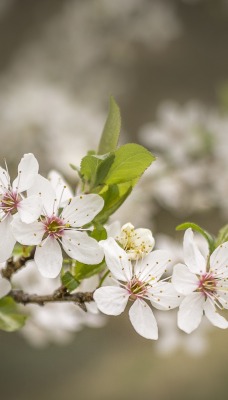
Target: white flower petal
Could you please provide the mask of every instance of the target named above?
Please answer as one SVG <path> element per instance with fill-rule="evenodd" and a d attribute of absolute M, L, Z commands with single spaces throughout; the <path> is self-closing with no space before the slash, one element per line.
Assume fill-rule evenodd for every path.
<path fill-rule="evenodd" d="M 53 170 L 49 172 L 48 177 L 49 180 L 56 194 L 56 198 L 58 199 L 58 203 L 61 205 L 65 205 L 73 196 L 73 194 L 71 190 L 64 179 L 63 178 L 57 171 Z"/>
<path fill-rule="evenodd" d="M 104 287 L 99 288 L 95 291 L 94 296 L 93 296 L 99 310 L 108 315 L 118 315 L 122 313 L 125 309 L 130 294 L 126 291 L 128 290 L 118 287 L 114 286 L 106 286 Z"/>
<path fill-rule="evenodd" d="M 10 178 L 7 171 L 1 167 L 0 168 L 0 193 L 6 192 L 4 191 L 9 189 L 8 188 L 10 184 Z"/>
<path fill-rule="evenodd" d="M 65 230 L 62 239 L 62 245 L 66 253 L 72 258 L 86 264 L 98 264 L 102 261 L 104 257 L 104 253 L 102 248 L 101 248 L 96 240 L 88 236 L 86 232 L 75 231 L 71 230 Z"/>
<path fill-rule="evenodd" d="M 156 250 L 154 251 L 153 251 L 149 254 L 143 259 L 137 262 L 134 268 L 135 274 L 142 281 L 148 280 L 150 278 L 155 280 L 158 281 L 165 271 L 167 267 L 170 263 L 171 261 L 169 253 L 165 251 L 161 250 Z"/>
<path fill-rule="evenodd" d="M 21 220 L 26 223 L 31 223 L 38 219 L 41 213 L 42 207 L 42 205 L 41 198 L 33 195 L 22 200 L 20 202 L 17 209 Z"/>
<path fill-rule="evenodd" d="M 38 174 L 39 166 L 39 165 L 35 157 L 32 153 L 28 153 L 30 154 L 25 154 L 21 160 L 18 166 L 18 175 L 16 179 L 14 180 L 13 184 L 13 188 L 17 190 L 18 192 L 22 192 L 28 189 L 33 185 L 36 178 Z"/>
<path fill-rule="evenodd" d="M 151 309 L 147 304 L 147 303 L 142 300 L 137 299 L 131 307 L 129 311 L 129 314 L 130 320 L 133 326 L 137 333 L 145 338 L 150 339 L 157 340 L 158 336 L 158 332 L 157 323 L 153 313 Z"/>
<path fill-rule="evenodd" d="M 178 292 L 184 295 L 187 295 L 191 293 L 198 288 L 199 285 L 199 281 L 196 275 L 189 271 L 188 267 L 183 264 L 178 264 L 174 266 L 172 278 L 172 282 L 174 286 L 177 291 Z"/>
<path fill-rule="evenodd" d="M 11 285 L 9 281 L 7 279 L 3 278 L 0 277 L 0 298 L 4 297 L 5 296 L 9 293 L 11 289 Z"/>
<path fill-rule="evenodd" d="M 29 224 L 22 222 L 18 216 L 15 216 L 11 224 L 12 228 L 12 231 L 14 236 L 18 242 L 24 245 L 37 245 L 41 243 L 43 236 L 45 232 L 44 227 L 42 223 L 36 221 L 30 224 Z"/>
<path fill-rule="evenodd" d="M 150 297 L 151 295 L 150 300 L 153 306 L 158 309 L 163 310 L 167 310 L 175 308 L 179 306 L 181 301 L 181 297 L 176 291 L 172 283 L 166 282 L 159 282 L 156 286 L 149 289 Z"/>
<path fill-rule="evenodd" d="M 28 196 L 32 196 L 33 195 L 37 196 L 41 198 L 44 210 L 47 215 L 52 216 L 58 207 L 58 203 L 57 201 L 55 192 L 49 180 L 48 180 L 40 175 L 37 175 L 34 184 L 27 192 Z"/>
<path fill-rule="evenodd" d="M 5 217 L 0 223 L 0 262 L 5 262 L 8 258 L 12 256 L 12 252 L 16 241 L 13 234 L 12 229 L 10 225 L 12 220 L 12 216 L 8 215 L 10 216 Z"/>
<path fill-rule="evenodd" d="M 214 273 L 213 274 L 217 276 L 217 275 L 221 277 L 226 278 L 228 277 L 228 242 L 225 242 L 216 248 L 214 252 L 212 254 L 210 258 L 210 271 Z"/>
<path fill-rule="evenodd" d="M 55 238 L 48 237 L 43 243 L 42 245 L 37 247 L 36 250 L 34 259 L 39 271 L 41 275 L 47 278 L 56 278 L 59 274 L 61 270 L 62 266 L 62 259 L 63 261 L 62 252 L 60 246 Z"/>
<path fill-rule="evenodd" d="M 114 276 L 116 278 L 119 280 L 124 281 L 130 281 L 132 277 L 132 266 L 125 251 L 119 246 L 113 238 L 108 238 L 107 240 L 103 241 L 100 242 L 100 244 L 104 250 L 106 263 L 108 268 Z"/>
<path fill-rule="evenodd" d="M 184 237 L 184 241 L 183 245 L 184 249 L 184 260 L 189 269 L 192 273 L 201 274 L 202 274 L 206 272 L 206 265 L 207 261 L 206 260 L 201 253 L 196 244 L 194 241 L 194 237 L 192 229 L 190 229 L 190 228 L 186 230 Z"/>
<path fill-rule="evenodd" d="M 205 302 L 205 299 L 202 293 L 192 293 L 185 297 L 180 306 L 178 313 L 178 327 L 187 333 L 190 333 L 196 329 L 199 325 L 201 321 L 203 313 L 203 306 Z"/>
<path fill-rule="evenodd" d="M 104 200 L 99 195 L 93 194 L 88 194 L 86 195 L 82 195 L 72 198 L 70 204 L 65 207 L 62 213 L 62 217 L 64 221 L 74 227 L 81 227 L 86 224 L 92 221 L 97 214 L 101 211 L 104 205 Z"/>
<path fill-rule="evenodd" d="M 228 327 L 228 321 L 223 317 L 216 312 L 216 310 L 215 306 L 210 299 L 207 299 L 207 300 L 204 305 L 204 310 L 205 314 L 208 319 L 213 325 L 222 329 L 227 329 Z"/>

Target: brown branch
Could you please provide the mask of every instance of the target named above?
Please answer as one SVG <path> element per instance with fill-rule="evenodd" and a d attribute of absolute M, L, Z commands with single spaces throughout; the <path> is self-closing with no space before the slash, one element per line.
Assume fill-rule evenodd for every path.
<path fill-rule="evenodd" d="M 9 294 L 17 303 L 24 304 L 24 305 L 29 304 L 36 304 L 42 306 L 47 303 L 62 302 L 72 302 L 78 304 L 83 309 L 86 311 L 86 308 L 84 307 L 84 303 L 93 301 L 93 293 L 91 292 L 79 292 L 71 294 L 67 293 L 62 293 L 54 292 L 53 294 L 45 295 L 30 294 L 26 293 L 21 290 L 12 290 Z"/>
<path fill-rule="evenodd" d="M 29 256 L 25 257 L 21 257 L 15 261 L 14 261 L 12 256 L 8 261 L 7 260 L 6 267 L 1 270 L 1 273 L 3 277 L 9 280 L 11 279 L 12 275 L 25 266 L 26 262 L 32 260 L 33 260 L 34 257 L 35 247 L 31 252 Z"/>

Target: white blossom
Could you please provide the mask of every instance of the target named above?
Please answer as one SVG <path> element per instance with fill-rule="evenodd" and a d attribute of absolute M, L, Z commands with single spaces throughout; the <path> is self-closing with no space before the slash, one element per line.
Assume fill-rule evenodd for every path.
<path fill-rule="evenodd" d="M 134 302 L 129 311 L 130 320 L 135 330 L 142 336 L 149 339 L 158 339 L 158 330 L 156 321 L 152 310 L 145 300 L 149 300 L 152 306 L 159 309 L 168 310 L 177 307 L 180 301 L 180 297 L 174 289 L 171 283 L 160 280 L 167 266 L 171 261 L 168 254 L 164 251 L 157 250 L 152 252 L 141 260 L 133 264 L 129 258 L 128 254 L 119 246 L 113 238 L 109 238 L 101 243 L 102 247 L 104 248 L 106 263 L 114 279 L 118 284 L 118 286 L 106 286 L 98 288 L 94 294 L 94 298 L 99 310 L 108 315 L 119 315 L 124 311 L 129 299 Z"/>
<path fill-rule="evenodd" d="M 104 203 L 103 199 L 96 194 L 80 195 L 72 198 L 64 208 L 61 207 L 63 193 L 60 194 L 60 198 L 56 197 L 57 194 L 48 180 L 38 175 L 34 186 L 30 189 L 29 193 L 40 196 L 43 204 L 43 209 L 38 221 L 31 224 L 25 224 L 18 218 L 14 218 L 12 223 L 13 233 L 18 242 L 24 245 L 32 245 L 37 246 L 36 249 L 34 259 L 40 272 L 44 277 L 55 278 L 60 272 L 62 265 L 63 258 L 61 249 L 61 245 L 68 256 L 81 262 L 88 264 L 97 264 L 101 262 L 103 257 L 103 252 L 96 240 L 88 236 L 86 232 L 80 228 L 92 221 L 94 217 L 98 214 L 103 207 Z"/>
<path fill-rule="evenodd" d="M 113 237 L 120 245 L 126 252 L 131 260 L 136 260 L 142 258 L 146 255 L 150 253 L 154 247 L 155 241 L 152 235 L 152 232 L 148 229 L 141 228 L 135 229 L 131 223 L 127 223 L 121 227 L 119 222 L 117 221 L 108 226 L 107 229 L 108 236 Z"/>
<path fill-rule="evenodd" d="M 30 223 L 36 220 L 40 214 L 41 210 L 41 202 L 39 196 L 33 195 L 26 197 L 23 193 L 29 189 L 33 185 L 38 174 L 38 170 L 39 166 L 37 161 L 33 154 L 25 154 L 18 165 L 18 175 L 11 185 L 8 170 L 0 167 L 0 234 L 1 238 L 0 247 L 0 262 L 6 261 L 11 255 L 13 249 L 16 242 L 10 225 L 13 219 L 13 216 L 17 213 L 20 220 L 25 224 Z"/>
<path fill-rule="evenodd" d="M 187 333 L 190 333 L 198 327 L 204 313 L 209 321 L 214 325 L 220 328 L 224 329 L 228 328 L 228 323 L 226 319 L 217 313 L 217 308 L 221 309 L 228 308 L 227 294 L 228 290 L 228 242 L 224 243 L 217 247 L 210 257 L 204 257 L 195 243 L 192 230 L 188 229 L 185 233 L 184 240 L 184 256 L 185 264 L 177 264 L 174 268 L 172 280 L 174 286 L 177 291 L 185 297 L 180 306 L 178 314 L 178 327 Z"/>

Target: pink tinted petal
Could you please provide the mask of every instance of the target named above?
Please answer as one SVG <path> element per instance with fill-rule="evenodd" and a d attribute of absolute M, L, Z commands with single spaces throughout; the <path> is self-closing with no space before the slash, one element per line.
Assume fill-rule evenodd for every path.
<path fill-rule="evenodd" d="M 5 296 L 9 293 L 11 289 L 11 285 L 9 281 L 7 279 L 3 278 L 0 277 L 0 298 L 4 297 Z"/>
<path fill-rule="evenodd" d="M 86 195 L 82 195 L 72 198 L 70 204 L 65 207 L 62 213 L 62 217 L 64 221 L 74 227 L 81 227 L 88 223 L 92 221 L 97 214 L 101 211 L 104 205 L 104 200 L 99 195 L 93 194 Z"/>
<path fill-rule="evenodd" d="M 59 274 L 61 270 L 62 266 L 62 259 L 63 261 L 62 252 L 60 246 L 56 240 L 52 238 L 48 237 L 41 245 L 36 248 L 35 256 L 34 259 L 39 271 L 41 275 L 47 278 L 56 278 Z"/>
<path fill-rule="evenodd" d="M 203 313 L 203 308 L 205 301 L 205 299 L 202 293 L 192 293 L 185 297 L 180 306 L 178 313 L 178 327 L 187 333 L 190 333 L 196 329 L 199 325 L 201 321 Z"/>
<path fill-rule="evenodd" d="M 5 217 L 0 223 L 0 262 L 4 262 L 9 259 L 8 258 L 12 256 L 12 252 L 16 241 L 12 231 L 12 229 L 10 225 L 12 220 L 12 216 L 8 215 L 10 216 Z"/>
<path fill-rule="evenodd" d="M 41 213 L 42 207 L 42 205 L 41 198 L 37 196 L 30 196 L 20 201 L 19 205 L 18 206 L 18 213 L 22 222 L 29 223 L 31 223 L 38 219 Z"/>
<path fill-rule="evenodd" d="M 42 223 L 36 221 L 30 224 L 27 224 L 21 221 L 19 217 L 18 218 L 18 214 L 13 220 L 11 224 L 13 234 L 16 240 L 20 243 L 24 245 L 37 245 L 41 243 L 43 236 L 45 232 L 44 227 Z"/>
<path fill-rule="evenodd" d="M 172 278 L 172 282 L 174 286 L 177 291 L 178 292 L 184 295 L 187 295 L 191 293 L 198 288 L 199 284 L 199 280 L 196 275 L 189 271 L 188 267 L 183 264 L 178 264 L 174 266 Z"/>
<path fill-rule="evenodd" d="M 132 324 L 137 333 L 145 338 L 150 339 L 157 340 L 158 338 L 158 332 L 157 323 L 153 313 L 151 309 L 147 304 L 147 303 L 142 300 L 137 299 L 131 307 L 129 311 L 129 317 Z"/>
<path fill-rule="evenodd" d="M 104 253 L 102 248 L 101 248 L 96 240 L 88 236 L 86 232 L 75 231 L 71 230 L 65 230 L 62 239 L 62 244 L 65 251 L 70 257 L 83 263 L 88 264 L 98 264 L 102 261 L 104 257 Z"/>
<path fill-rule="evenodd" d="M 125 251 L 119 246 L 113 238 L 108 238 L 107 240 L 103 241 L 100 242 L 100 244 L 104 250 L 106 263 L 108 268 L 117 280 L 126 281 L 124 282 L 131 280 L 132 276 L 132 266 Z"/>
<path fill-rule="evenodd" d="M 25 154 L 21 160 L 18 166 L 18 177 L 14 180 L 13 184 L 13 188 L 17 190 L 18 192 L 22 192 L 28 189 L 33 185 L 38 174 L 39 166 L 37 161 L 33 154 L 29 153 L 30 154 Z"/>
<path fill-rule="evenodd" d="M 216 309 L 214 303 L 209 299 L 208 298 L 204 305 L 204 310 L 205 314 L 208 319 L 213 325 L 222 329 L 227 329 L 228 327 L 228 321 L 223 317 L 216 312 Z"/>
<path fill-rule="evenodd" d="M 176 291 L 171 283 L 167 282 L 161 282 L 156 285 L 156 286 L 149 289 L 150 297 L 151 304 L 156 308 L 162 310 L 167 310 L 175 308 L 179 306 L 181 301 L 181 297 Z"/>
<path fill-rule="evenodd" d="M 225 242 L 216 248 L 214 252 L 212 254 L 210 258 L 210 271 L 215 275 L 217 275 L 221 277 L 226 278 L 228 277 L 228 242 Z"/>
<path fill-rule="evenodd" d="M 184 241 L 183 245 L 184 249 L 184 259 L 185 263 L 188 267 L 191 272 L 197 274 L 202 274 L 206 272 L 206 260 L 201 253 L 196 244 L 194 240 L 194 237 L 192 229 L 191 230 L 190 228 L 186 230 L 184 237 Z"/>
<path fill-rule="evenodd" d="M 155 250 L 146 256 L 141 260 L 137 262 L 134 268 L 135 273 L 141 281 L 144 281 L 150 279 L 150 278 L 156 281 L 160 279 L 160 278 L 164 273 L 166 269 L 171 262 L 170 256 L 168 252 L 161 250 Z"/>
<path fill-rule="evenodd" d="M 121 288 L 116 286 L 106 286 L 97 289 L 94 294 L 94 299 L 96 303 L 99 310 L 108 315 L 118 315 L 122 313 L 125 309 L 127 302 L 128 302 L 129 294 L 126 289 Z"/>

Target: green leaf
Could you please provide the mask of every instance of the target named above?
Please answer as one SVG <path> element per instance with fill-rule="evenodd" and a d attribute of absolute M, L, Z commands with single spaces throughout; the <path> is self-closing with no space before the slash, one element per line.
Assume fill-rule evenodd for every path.
<path fill-rule="evenodd" d="M 89 265 L 81 263 L 77 261 L 72 271 L 73 275 L 76 280 L 80 280 L 85 279 L 97 274 L 102 271 L 105 267 L 105 262 L 103 261 L 99 264 L 93 265 Z"/>
<path fill-rule="evenodd" d="M 121 126 L 121 119 L 120 110 L 117 104 L 112 96 L 111 96 L 110 100 L 108 116 L 103 130 L 98 149 L 98 154 L 105 154 L 109 152 L 111 152 L 115 150 L 118 144 L 119 137 Z"/>
<path fill-rule="evenodd" d="M 228 241 L 228 224 L 226 225 L 220 229 L 219 234 L 218 232 L 218 236 L 216 240 L 216 247 L 217 247 L 223 243 L 226 243 L 224 242 Z"/>
<path fill-rule="evenodd" d="M 110 185 L 124 183 L 134 180 L 140 177 L 155 159 L 155 157 L 146 149 L 140 145 L 131 143 L 122 146 L 115 151 L 115 159 L 104 181 L 105 184 Z"/>
<path fill-rule="evenodd" d="M 95 229 L 91 232 L 90 237 L 91 237 L 97 240 L 98 241 L 102 240 L 106 240 L 107 238 L 107 234 L 106 229 L 100 224 L 96 224 L 95 222 L 94 226 L 95 224 Z"/>
<path fill-rule="evenodd" d="M 201 234 L 207 241 L 209 246 L 210 254 L 215 250 L 215 243 L 213 237 L 205 230 L 198 225 L 194 223 L 190 222 L 186 222 L 182 224 L 181 224 L 176 227 L 176 230 L 185 230 L 189 228 Z"/>
<path fill-rule="evenodd" d="M 62 283 L 67 289 L 70 292 L 74 290 L 79 286 L 80 282 L 74 278 L 74 276 L 68 271 L 61 277 Z"/>
<path fill-rule="evenodd" d="M 89 190 L 91 191 L 101 184 L 102 184 L 102 182 L 105 178 L 108 173 L 111 166 L 115 158 L 115 156 L 112 152 L 112 154 L 109 153 L 101 156 L 93 155 L 88 155 L 83 158 L 81 162 L 81 165 L 80 174 L 84 182 L 88 183 L 89 185 Z"/>
<path fill-rule="evenodd" d="M 105 203 L 104 207 L 103 208 L 99 214 L 95 217 L 94 222 L 97 223 L 104 224 L 113 213 L 120 207 L 130 194 L 132 190 L 133 185 L 132 181 L 127 184 L 121 185 L 116 185 L 106 186 L 104 191 L 100 193 L 100 196 L 104 199 Z"/>
<path fill-rule="evenodd" d="M 94 187 L 98 186 L 103 183 L 113 163 L 115 158 L 115 154 L 111 153 L 109 154 L 107 154 L 106 158 L 102 160 L 99 164 L 97 168 L 95 180 L 94 185 Z"/>
<path fill-rule="evenodd" d="M 0 300 L 0 329 L 8 332 L 12 332 L 21 328 L 25 323 L 27 317 L 26 316 L 19 313 L 17 309 L 17 305 L 14 300 L 10 297 L 5 297 Z"/>

